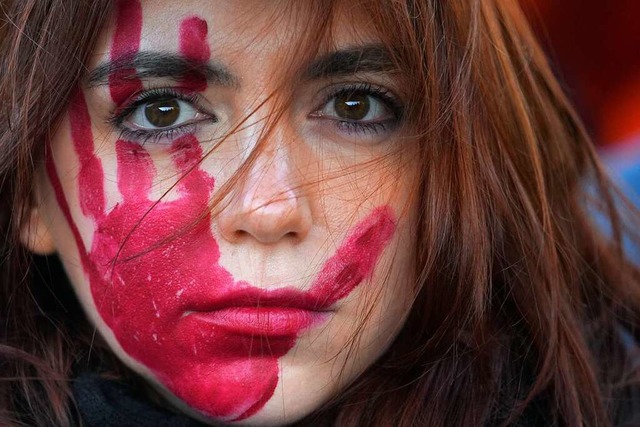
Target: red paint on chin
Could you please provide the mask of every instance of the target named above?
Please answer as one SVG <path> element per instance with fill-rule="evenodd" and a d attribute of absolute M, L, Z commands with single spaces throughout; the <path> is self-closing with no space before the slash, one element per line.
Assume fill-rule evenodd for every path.
<path fill-rule="evenodd" d="M 156 202 L 149 197 L 156 170 L 149 153 L 137 143 L 121 140 L 116 142 L 118 188 L 123 200 L 107 213 L 104 200 L 105 177 L 93 143 L 90 117 L 82 92 L 78 91 L 69 109 L 74 147 L 81 163 L 78 182 L 82 213 L 96 222 L 91 249 L 86 249 L 72 216 L 49 149 L 47 170 L 58 201 L 76 240 L 84 270 L 88 276 L 96 308 L 123 348 L 129 355 L 150 369 L 164 386 L 187 404 L 211 417 L 227 420 L 239 420 L 255 415 L 272 396 L 278 382 L 278 359 L 289 352 L 302 332 L 328 317 L 331 306 L 348 295 L 371 274 L 379 257 L 395 230 L 395 220 L 389 207 L 379 207 L 352 229 L 334 255 L 326 262 L 308 291 L 289 288 L 266 291 L 234 278 L 220 263 L 219 247 L 210 229 L 209 203 L 215 180 L 199 166 L 204 153 L 195 137 L 187 136 L 175 141 L 168 151 L 182 177 L 178 184 L 179 197 L 175 200 Z M 198 29 L 189 36 L 204 42 L 199 21 L 189 19 L 183 26 L 194 26 Z M 183 53 L 192 52 L 194 56 L 205 51 L 182 42 Z M 126 33 L 125 25 L 119 22 L 118 29 Z M 115 102 L 119 92 L 111 90 Z"/>

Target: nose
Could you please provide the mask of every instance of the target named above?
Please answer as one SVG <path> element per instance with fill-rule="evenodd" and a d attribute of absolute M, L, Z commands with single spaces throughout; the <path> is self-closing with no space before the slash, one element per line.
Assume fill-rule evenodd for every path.
<path fill-rule="evenodd" d="M 296 165 L 288 147 L 280 146 L 275 148 L 264 150 L 255 157 L 249 168 L 236 184 L 222 210 L 218 215 L 218 226 L 223 239 L 236 244 L 244 239 L 254 239 L 261 244 L 270 245 L 283 241 L 298 242 L 305 238 L 312 226 L 312 214 L 305 188 L 301 183 Z"/>

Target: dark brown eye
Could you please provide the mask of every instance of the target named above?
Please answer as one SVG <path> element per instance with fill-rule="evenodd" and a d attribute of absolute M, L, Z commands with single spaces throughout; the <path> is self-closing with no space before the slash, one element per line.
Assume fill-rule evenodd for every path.
<path fill-rule="evenodd" d="M 370 96 L 364 93 L 352 92 L 354 93 L 345 93 L 337 95 L 334 101 L 334 108 L 337 117 L 344 120 L 353 121 L 359 121 L 365 119 L 371 110 L 371 105 Z"/>
<path fill-rule="evenodd" d="M 176 123 L 180 116 L 181 111 L 180 104 L 177 99 L 162 99 L 146 104 L 144 111 L 145 117 L 149 124 L 155 127 L 162 128 L 173 126 Z"/>
<path fill-rule="evenodd" d="M 316 121 L 326 129 L 330 129 L 329 125 L 334 126 L 336 135 L 353 135 L 370 140 L 375 137 L 377 141 L 382 139 L 377 137 L 387 135 L 402 121 L 403 106 L 401 100 L 384 87 L 377 87 L 372 84 L 363 82 L 359 83 L 346 84 L 334 88 L 324 104 L 318 109 L 310 113 L 308 117 Z"/>

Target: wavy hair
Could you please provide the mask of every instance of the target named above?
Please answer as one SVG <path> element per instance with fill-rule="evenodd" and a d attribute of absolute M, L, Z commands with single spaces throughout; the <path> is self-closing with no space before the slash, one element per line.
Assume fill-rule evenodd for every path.
<path fill-rule="evenodd" d="M 319 422 L 340 426 L 425 425 L 615 425 L 634 413 L 634 405 L 626 403 L 638 384 L 637 363 L 633 363 L 640 308 L 640 271 L 626 258 L 621 240 L 639 228 L 638 214 L 622 199 L 603 172 L 585 130 L 554 77 L 519 8 L 512 0 L 361 0 L 383 42 L 388 45 L 411 93 L 408 115 L 420 147 L 421 174 L 418 245 L 415 249 L 419 280 L 416 299 L 403 330 L 386 354 L 342 393 L 302 423 Z M 73 89 L 84 75 L 98 33 L 85 28 L 101 28 L 110 15 L 112 1 L 7 0 L 0 2 L 0 208 L 1 255 L 0 280 L 0 425 L 70 425 L 75 418 L 69 386 L 74 364 L 91 350 L 99 358 L 108 358 L 108 349 L 92 344 L 91 328 L 80 327 L 75 303 L 55 300 L 68 291 L 62 271 L 51 280 L 41 280 L 43 270 L 19 243 L 20 231 L 30 210 L 35 169 L 42 163 L 46 139 L 55 132 Z M 316 0 L 314 10 L 330 16 L 338 1 Z M 303 43 L 311 56 L 318 45 L 310 38 Z M 328 36 L 331 28 L 318 18 L 318 30 Z M 595 214 L 607 220 L 605 232 L 594 221 Z"/>

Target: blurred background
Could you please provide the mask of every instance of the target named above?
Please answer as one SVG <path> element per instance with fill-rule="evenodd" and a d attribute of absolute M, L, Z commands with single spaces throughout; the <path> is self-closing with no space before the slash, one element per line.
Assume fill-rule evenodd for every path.
<path fill-rule="evenodd" d="M 536 31 L 547 51 L 560 77 L 598 144 L 603 147 L 634 142 L 640 135 L 640 0 L 520 0 Z"/>
<path fill-rule="evenodd" d="M 584 120 L 610 173 L 628 197 L 640 208 L 640 0 L 519 0 L 546 50 L 558 77 Z M 631 257 L 640 263 L 640 248 L 626 241 L 626 248 Z M 606 223 L 602 222 L 603 229 L 607 229 Z"/>

